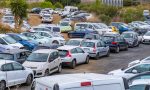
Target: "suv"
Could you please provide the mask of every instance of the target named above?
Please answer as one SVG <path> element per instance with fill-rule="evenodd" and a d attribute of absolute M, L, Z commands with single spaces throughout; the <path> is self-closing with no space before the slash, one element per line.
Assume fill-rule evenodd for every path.
<path fill-rule="evenodd" d="M 47 49 L 39 49 L 41 50 L 37 50 L 31 53 L 27 59 L 23 64 L 25 66 L 31 68 L 34 72 L 35 77 L 47 76 L 52 73 L 57 72 L 61 72 L 62 66 L 61 62 L 62 64 L 62 62 L 59 56 L 59 54 L 57 50 Z"/>

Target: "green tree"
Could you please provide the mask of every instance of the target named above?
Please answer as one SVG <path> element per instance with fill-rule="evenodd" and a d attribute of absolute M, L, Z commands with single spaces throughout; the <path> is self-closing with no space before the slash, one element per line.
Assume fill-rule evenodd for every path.
<path fill-rule="evenodd" d="M 16 32 L 20 32 L 23 21 L 23 19 L 27 17 L 27 4 L 25 0 L 11 0 L 10 6 L 11 8 L 12 13 L 14 14 L 15 22 L 15 29 L 18 31 Z"/>
<path fill-rule="evenodd" d="M 40 6 L 42 8 L 54 8 L 53 4 L 50 2 L 42 2 Z"/>
<path fill-rule="evenodd" d="M 60 2 L 56 2 L 54 6 L 56 7 L 54 8 L 63 8 L 63 6 Z"/>

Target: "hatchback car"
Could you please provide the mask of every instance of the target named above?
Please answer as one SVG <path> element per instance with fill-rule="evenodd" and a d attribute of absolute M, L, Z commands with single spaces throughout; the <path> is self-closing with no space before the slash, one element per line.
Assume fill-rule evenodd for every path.
<path fill-rule="evenodd" d="M 34 77 L 33 72 L 31 69 L 27 68 L 16 62 L 7 60 L 1 60 L 0 63 L 0 69 L 1 67 L 0 72 L 1 77 L 0 80 L 0 90 L 6 90 L 6 87 L 14 86 L 20 84 L 18 85 L 25 83 L 28 85 L 30 85 L 32 82 Z"/>
<path fill-rule="evenodd" d="M 110 47 L 110 51 L 116 51 L 114 52 L 119 53 L 121 49 L 122 50 L 128 50 L 128 44 L 124 38 L 122 36 L 118 35 L 104 35 L 103 37 L 103 41 L 104 41 L 106 45 Z"/>
<path fill-rule="evenodd" d="M 21 49 L 13 49 L 11 50 L 6 50 L 2 52 L 0 52 L 0 60 L 8 60 L 15 61 L 21 64 L 24 63 L 27 58 L 30 54 L 30 51 Z"/>
<path fill-rule="evenodd" d="M 60 57 L 61 57 L 63 66 L 70 66 L 73 70 L 75 68 L 77 64 L 85 63 L 88 64 L 89 62 L 89 54 L 83 51 L 83 49 L 77 46 L 61 46 L 63 47 L 59 47 L 58 49 Z"/>
<path fill-rule="evenodd" d="M 142 41 L 142 43 L 146 44 L 150 44 L 150 31 L 148 31 L 148 32 L 144 34 Z"/>
<path fill-rule="evenodd" d="M 138 33 L 131 31 L 125 31 L 127 32 L 123 32 L 121 36 L 123 36 L 126 41 L 128 42 L 128 46 L 130 47 L 134 47 L 139 46 L 140 42 L 139 43 Z"/>
<path fill-rule="evenodd" d="M 99 40 L 86 40 L 81 43 L 81 48 L 86 52 L 88 52 L 90 57 L 94 57 L 96 60 L 100 58 L 98 57 L 105 56 L 109 56 L 109 51 L 110 53 L 109 46 L 106 46 L 104 42 Z"/>
<path fill-rule="evenodd" d="M 56 72 L 61 72 L 62 68 L 62 62 L 59 56 L 59 54 L 57 50 L 47 49 L 39 49 L 41 50 L 37 50 L 31 53 L 27 59 L 23 64 L 23 66 L 30 68 L 34 71 L 35 78 L 36 77 L 48 76 L 48 75 L 53 73 Z"/>
<path fill-rule="evenodd" d="M 62 32 L 67 32 L 72 31 L 72 29 L 71 25 L 69 21 L 61 21 L 59 24 L 61 31 Z"/>

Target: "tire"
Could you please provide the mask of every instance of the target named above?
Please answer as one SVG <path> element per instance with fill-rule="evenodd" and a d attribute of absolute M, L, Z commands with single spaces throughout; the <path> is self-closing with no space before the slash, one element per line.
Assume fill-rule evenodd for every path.
<path fill-rule="evenodd" d="M 95 57 L 96 60 L 100 59 L 99 58 L 99 53 L 97 53 Z"/>
<path fill-rule="evenodd" d="M 0 81 L 0 90 L 6 90 L 6 85 L 5 81 Z"/>
<path fill-rule="evenodd" d="M 62 65 L 60 64 L 58 68 L 57 73 L 61 73 L 62 69 Z"/>
<path fill-rule="evenodd" d="M 89 62 L 89 56 L 87 56 L 86 59 L 85 64 L 88 64 Z"/>
<path fill-rule="evenodd" d="M 76 66 L 76 61 L 74 59 L 71 64 L 71 68 L 74 69 Z"/>
<path fill-rule="evenodd" d="M 59 44 L 59 42 L 55 40 L 55 41 L 52 42 L 52 44 Z"/>
<path fill-rule="evenodd" d="M 28 86 L 32 84 L 33 78 L 31 74 L 29 75 L 28 76 L 26 80 L 26 85 Z"/>
<path fill-rule="evenodd" d="M 49 72 L 48 68 L 45 72 L 45 75 L 43 76 L 49 76 Z"/>
<path fill-rule="evenodd" d="M 120 51 L 120 50 L 119 46 L 118 46 L 115 51 L 115 53 L 119 53 Z"/>

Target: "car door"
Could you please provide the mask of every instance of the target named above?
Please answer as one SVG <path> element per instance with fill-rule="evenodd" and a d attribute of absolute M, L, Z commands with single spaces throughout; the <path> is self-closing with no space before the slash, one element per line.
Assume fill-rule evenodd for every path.
<path fill-rule="evenodd" d="M 10 86 L 14 85 L 17 78 L 16 77 L 16 73 L 13 69 L 12 63 L 8 63 L 1 66 L 1 71 L 4 72 L 6 77 L 8 86 Z"/>
<path fill-rule="evenodd" d="M 24 67 L 20 64 L 16 62 L 13 62 L 12 64 L 14 69 L 16 78 L 15 83 L 16 84 L 20 84 L 25 82 L 26 81 L 27 73 Z"/>
<path fill-rule="evenodd" d="M 81 59 L 79 59 L 80 61 L 78 62 L 82 63 L 85 62 L 86 58 L 87 58 L 87 54 L 82 50 L 84 49 L 82 49 L 78 47 L 79 48 L 76 48 L 79 56 L 83 56 L 79 58 Z"/>
<path fill-rule="evenodd" d="M 101 57 L 102 55 L 103 57 L 104 52 L 104 48 L 101 43 L 102 42 L 97 42 L 96 47 L 97 47 L 97 51 Z"/>
<path fill-rule="evenodd" d="M 103 47 L 102 51 L 104 56 L 105 55 L 108 53 L 109 47 L 108 45 L 107 47 L 103 41 L 100 41 L 102 47 Z"/>
<path fill-rule="evenodd" d="M 53 54 L 54 54 L 54 69 L 57 69 L 61 62 L 60 59 L 59 54 L 56 50 Z"/>
<path fill-rule="evenodd" d="M 57 62 L 53 59 L 55 59 L 54 52 L 53 52 L 49 55 L 48 62 L 48 67 L 51 74 L 55 69 L 55 62 Z"/>
<path fill-rule="evenodd" d="M 74 60 L 75 58 L 76 60 L 77 65 L 79 62 L 80 64 L 80 60 L 82 57 L 83 56 L 79 55 L 76 48 L 72 48 L 74 49 L 71 49 L 71 54 Z"/>

